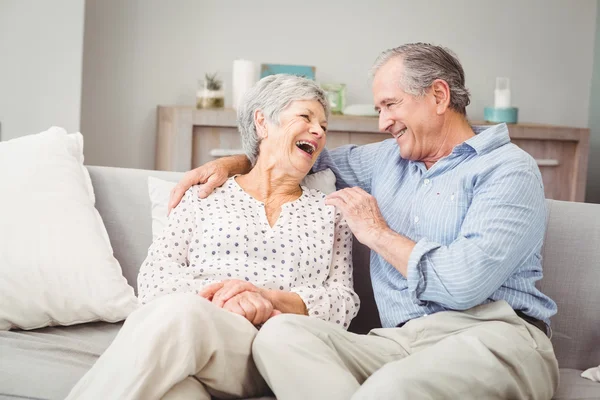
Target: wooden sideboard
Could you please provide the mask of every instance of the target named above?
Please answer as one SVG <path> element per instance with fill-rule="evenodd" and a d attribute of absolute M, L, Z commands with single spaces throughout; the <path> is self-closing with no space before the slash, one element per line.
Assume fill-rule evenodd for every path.
<path fill-rule="evenodd" d="M 233 109 L 207 109 L 199 110 L 193 107 L 158 106 L 157 114 L 156 169 L 171 171 L 186 171 L 221 156 L 241 153 L 241 141 L 236 125 L 236 115 Z M 547 198 L 559 200 L 584 201 L 589 147 L 589 129 L 533 124 L 516 124 L 508 126 L 512 141 L 535 158 L 541 171 Z M 391 136 L 377 131 L 377 118 L 331 115 L 329 122 L 327 140 L 327 147 L 331 149 L 344 144 L 368 144 L 386 139 Z M 472 122 L 476 125 L 486 123 Z"/>

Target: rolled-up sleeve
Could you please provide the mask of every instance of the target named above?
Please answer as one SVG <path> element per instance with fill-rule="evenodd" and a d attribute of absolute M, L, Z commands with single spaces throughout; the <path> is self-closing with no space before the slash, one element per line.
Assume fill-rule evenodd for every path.
<path fill-rule="evenodd" d="M 315 317 L 338 324 L 347 329 L 352 319 L 357 315 L 360 304 L 358 296 L 353 289 L 352 267 L 352 234 L 346 222 L 342 219 L 341 214 L 337 213 L 335 224 L 331 262 L 327 279 L 321 286 L 315 284 L 295 287 L 290 290 L 299 295 L 306 305 L 309 316 Z"/>
<path fill-rule="evenodd" d="M 408 288 L 415 304 L 422 305 L 429 300 L 450 309 L 463 310 L 480 304 L 490 297 L 514 272 L 517 267 L 541 249 L 546 225 L 546 203 L 540 175 L 529 164 L 507 168 L 487 178 L 476 187 L 473 198 L 456 240 L 448 245 L 443 245 L 424 238 L 418 240 L 409 258 L 407 269 Z"/>

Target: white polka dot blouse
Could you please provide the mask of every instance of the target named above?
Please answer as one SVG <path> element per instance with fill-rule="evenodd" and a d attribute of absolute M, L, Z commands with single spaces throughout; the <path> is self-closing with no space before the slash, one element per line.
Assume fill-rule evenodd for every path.
<path fill-rule="evenodd" d="M 229 279 L 246 280 L 261 288 L 298 293 L 306 305 L 309 315 L 347 327 L 358 311 L 359 299 L 353 289 L 352 272 L 352 235 L 345 221 L 333 206 L 325 205 L 323 192 L 302 187 L 303 194 L 296 200 L 283 205 L 280 216 L 272 228 L 268 223 L 263 204 L 244 191 L 231 177 L 204 200 L 197 197 L 197 185 L 188 190 L 179 205 L 171 212 L 167 225 L 161 235 L 152 243 L 138 276 L 138 295 L 143 304 L 160 296 L 177 292 L 197 292 L 209 284 Z"/>

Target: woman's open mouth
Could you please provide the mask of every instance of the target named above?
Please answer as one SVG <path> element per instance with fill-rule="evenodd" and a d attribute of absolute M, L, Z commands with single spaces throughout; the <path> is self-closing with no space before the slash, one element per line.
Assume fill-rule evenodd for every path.
<path fill-rule="evenodd" d="M 314 144 L 307 141 L 298 141 L 294 144 L 301 150 L 306 153 L 310 156 L 316 151 L 316 147 Z"/>

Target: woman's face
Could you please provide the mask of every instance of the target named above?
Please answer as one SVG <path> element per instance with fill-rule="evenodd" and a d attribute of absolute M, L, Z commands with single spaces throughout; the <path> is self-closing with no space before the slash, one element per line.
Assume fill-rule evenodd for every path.
<path fill-rule="evenodd" d="M 271 161 L 291 175 L 303 177 L 309 172 L 317 158 L 325 146 L 326 140 L 327 121 L 323 107 L 317 100 L 299 100 L 293 102 L 279 114 L 279 125 L 266 122 L 266 133 L 260 145 L 260 153 L 259 158 L 267 157 Z"/>

